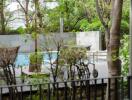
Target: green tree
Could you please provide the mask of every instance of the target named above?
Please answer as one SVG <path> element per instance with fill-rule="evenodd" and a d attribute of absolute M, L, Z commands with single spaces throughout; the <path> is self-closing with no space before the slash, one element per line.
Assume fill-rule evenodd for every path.
<path fill-rule="evenodd" d="M 54 31 L 59 32 L 59 26 L 60 22 L 59 24 L 60 17 L 62 17 L 64 21 L 64 32 L 70 32 L 74 31 L 74 32 L 78 31 L 82 31 L 86 30 L 87 31 L 86 29 L 81 26 L 81 25 L 83 22 L 83 20 L 85 20 L 89 23 L 92 23 L 92 19 L 95 18 L 95 19 L 98 17 L 94 17 L 98 14 L 95 13 L 96 10 L 94 6 L 94 1 L 92 0 L 86 1 L 88 0 L 82 0 L 84 1 L 80 0 L 57 0 L 58 4 L 58 6 L 56 8 L 52 9 L 46 9 L 45 13 L 46 13 L 47 16 L 44 17 L 49 20 L 46 21 L 46 28 L 52 32 Z"/>
<path fill-rule="evenodd" d="M 10 12 L 6 9 L 8 5 L 8 0 L 0 0 L 0 34 L 7 34 L 8 30 L 8 26 L 9 22 L 13 21 L 15 19 L 12 18 L 12 14 L 14 14 Z"/>

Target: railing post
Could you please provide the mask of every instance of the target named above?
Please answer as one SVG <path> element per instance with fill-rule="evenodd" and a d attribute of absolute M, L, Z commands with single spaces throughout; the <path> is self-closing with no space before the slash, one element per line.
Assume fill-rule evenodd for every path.
<path fill-rule="evenodd" d="M 51 94 L 50 89 L 50 82 L 48 85 L 48 100 L 50 100 L 50 92 Z"/>
<path fill-rule="evenodd" d="M 59 83 L 57 81 L 56 86 L 57 84 L 57 89 L 55 89 L 57 93 L 56 94 L 57 98 L 55 99 L 59 100 L 59 91 L 58 93 L 59 89 L 58 91 L 59 87 L 58 85 Z"/>
<path fill-rule="evenodd" d="M 130 97 L 131 93 L 130 95 L 130 88 L 131 90 L 130 85 L 130 77 L 129 75 L 127 79 L 128 81 L 128 99 L 131 100 Z"/>
<path fill-rule="evenodd" d="M 42 91 L 41 84 L 39 84 L 39 99 L 42 100 Z"/>
<path fill-rule="evenodd" d="M 111 100 L 111 80 L 112 79 L 108 78 L 108 100 Z"/>
<path fill-rule="evenodd" d="M 101 100 L 104 100 L 104 84 L 103 86 L 104 82 L 104 79 L 101 79 L 102 88 L 101 89 Z"/>
<path fill-rule="evenodd" d="M 2 97 L 2 86 L 0 89 L 0 100 L 4 99 Z"/>
<path fill-rule="evenodd" d="M 9 91 L 10 95 L 10 100 L 13 100 L 13 95 L 14 97 L 13 92 L 13 87 L 10 86 L 9 88 L 10 92 Z"/>
<path fill-rule="evenodd" d="M 124 100 L 124 84 L 123 84 L 124 82 L 124 78 L 122 76 L 121 81 L 121 100 Z"/>
<path fill-rule="evenodd" d="M 114 91 L 115 95 L 115 100 L 119 100 L 118 95 L 118 87 L 119 89 L 118 82 L 118 78 L 115 78 L 115 93 Z"/>
<path fill-rule="evenodd" d="M 83 86 L 82 88 L 82 83 L 83 81 L 81 79 L 80 84 L 80 100 L 82 100 L 82 93 L 83 91 L 82 90 Z"/>
<path fill-rule="evenodd" d="M 89 97 L 88 100 L 90 100 L 91 94 L 90 95 L 91 90 L 90 85 L 90 80 L 88 80 L 88 93 Z"/>
<path fill-rule="evenodd" d="M 95 79 L 94 82 L 95 83 L 94 86 L 94 100 L 96 100 L 97 96 L 97 85 L 96 87 L 97 83 L 97 79 Z"/>
<path fill-rule="evenodd" d="M 30 100 L 32 100 L 32 85 L 30 85 Z"/>
<path fill-rule="evenodd" d="M 67 82 L 64 83 L 65 87 L 64 89 L 64 93 L 65 97 L 64 95 L 64 100 L 68 100 L 67 97 Z"/>
<path fill-rule="evenodd" d="M 23 100 L 23 87 L 21 85 L 20 89 L 21 87 L 21 95 L 20 98 L 21 96 L 20 100 Z"/>
<path fill-rule="evenodd" d="M 73 99 L 71 100 L 76 100 L 75 97 L 76 90 L 75 81 L 72 82 L 73 94 Z"/>
<path fill-rule="evenodd" d="M 86 97 L 87 99 L 85 100 L 90 100 L 90 80 L 86 80 L 85 84 L 86 88 L 85 94 L 86 92 Z"/>

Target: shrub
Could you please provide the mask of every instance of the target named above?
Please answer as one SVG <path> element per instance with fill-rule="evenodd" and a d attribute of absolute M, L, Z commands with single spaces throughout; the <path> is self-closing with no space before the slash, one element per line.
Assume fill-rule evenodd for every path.
<path fill-rule="evenodd" d="M 43 58 L 43 57 L 42 53 L 40 53 L 36 52 L 38 53 L 32 53 L 29 58 L 30 58 L 30 62 L 29 71 L 32 72 L 36 71 L 39 72 L 41 71 L 41 66 Z"/>

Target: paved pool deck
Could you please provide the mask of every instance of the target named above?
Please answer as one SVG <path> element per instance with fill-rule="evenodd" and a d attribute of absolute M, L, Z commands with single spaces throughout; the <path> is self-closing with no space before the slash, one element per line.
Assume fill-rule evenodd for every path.
<path fill-rule="evenodd" d="M 96 68 L 98 72 L 98 78 L 103 78 L 108 77 L 108 68 L 107 61 L 103 59 L 97 59 L 99 60 L 95 60 L 94 62 L 95 66 L 95 70 Z M 49 74 L 51 71 L 50 70 L 50 66 L 42 66 L 42 70 L 41 73 Z M 31 74 L 33 73 L 28 71 L 29 69 L 29 67 L 28 66 L 24 66 L 23 68 L 22 66 L 22 72 L 29 74 Z M 21 74 L 21 68 L 20 67 L 15 69 L 16 75 L 18 78 Z M 89 66 L 90 73 L 92 74 L 93 67 L 94 66 L 90 65 Z M 91 78 L 93 78 L 92 75 L 91 76 Z"/>

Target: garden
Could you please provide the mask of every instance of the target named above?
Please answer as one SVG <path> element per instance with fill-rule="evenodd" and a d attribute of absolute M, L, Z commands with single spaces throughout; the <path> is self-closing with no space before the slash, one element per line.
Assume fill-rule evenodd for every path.
<path fill-rule="evenodd" d="M 0 100 L 131 100 L 130 90 L 131 82 L 131 76 L 129 76 L 130 57 L 129 50 L 129 29 L 129 15 L 130 17 L 129 8 L 129 0 L 59 0 L 14 0 L 0 0 L 0 36 L 1 40 L 0 45 Z M 99 31 L 99 36 L 94 36 L 85 41 L 85 45 L 81 45 L 81 41 L 85 40 L 85 38 L 92 35 L 88 35 L 88 31 L 92 33 Z M 85 33 L 84 37 L 79 40 L 79 46 L 76 42 L 78 34 L 83 34 Z M 90 42 L 95 39 L 95 40 L 99 40 L 99 43 L 95 43 L 90 46 Z M 99 45 L 99 50 L 92 49 L 94 44 Z M 106 76 L 102 74 L 106 72 Z M 25 64 L 21 63 L 24 61 Z"/>

